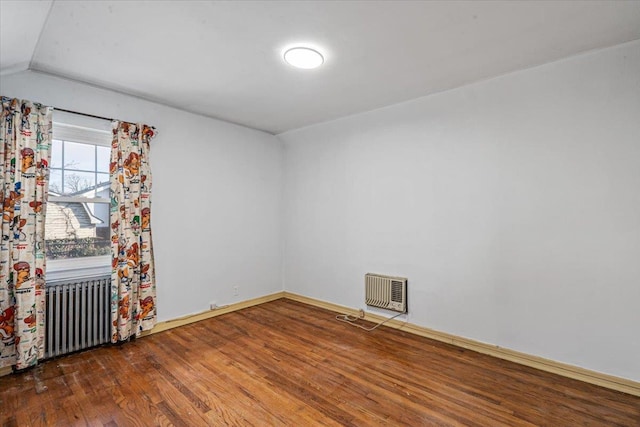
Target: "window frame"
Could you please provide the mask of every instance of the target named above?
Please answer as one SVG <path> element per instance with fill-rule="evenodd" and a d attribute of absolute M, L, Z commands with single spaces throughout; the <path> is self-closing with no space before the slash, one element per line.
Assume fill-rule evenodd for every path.
<path fill-rule="evenodd" d="M 111 255 L 99 255 L 101 256 L 82 257 L 50 260 L 46 260 L 47 268 L 47 281 L 58 281 L 67 279 L 76 280 L 84 278 L 108 275 L 111 271 Z M 85 144 L 93 146 L 103 146 L 111 148 L 112 136 L 109 123 L 109 129 L 102 123 L 92 123 L 88 125 L 69 124 L 64 121 L 56 121 L 54 116 L 52 139 L 68 142 Z M 87 203 L 110 204 L 110 199 L 102 197 L 89 197 L 58 195 L 53 195 L 48 191 L 48 202 L 71 203 Z M 64 171 L 64 153 L 61 167 L 50 167 L 50 171 L 56 170 Z M 98 172 L 97 161 L 97 150 L 95 152 L 95 171 L 86 171 L 96 174 L 104 172 Z"/>

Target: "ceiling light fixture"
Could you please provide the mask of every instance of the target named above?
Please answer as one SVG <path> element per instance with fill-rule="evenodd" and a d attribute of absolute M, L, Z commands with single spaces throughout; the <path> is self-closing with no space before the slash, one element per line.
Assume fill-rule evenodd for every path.
<path fill-rule="evenodd" d="M 311 69 L 316 68 L 323 64 L 325 58 L 318 51 L 307 47 L 294 47 L 285 51 L 284 56 L 284 60 L 289 64 L 295 67 L 305 69 Z"/>

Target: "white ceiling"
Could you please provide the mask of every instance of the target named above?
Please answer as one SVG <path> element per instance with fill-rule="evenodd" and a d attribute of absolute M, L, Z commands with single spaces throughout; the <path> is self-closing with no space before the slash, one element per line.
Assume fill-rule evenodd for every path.
<path fill-rule="evenodd" d="M 325 1 L 257 2 L 161 1 L 1 1 L 0 10 L 2 17 L 0 65 L 3 74 L 28 68 L 110 88 L 189 111 L 277 134 L 281 132 L 385 106 L 591 50 L 640 38 L 640 1 L 494 2 L 471 1 L 387 2 Z M 281 52 L 294 43 L 307 43 L 325 52 L 325 64 L 317 70 L 297 70 L 282 61 Z"/>
<path fill-rule="evenodd" d="M 52 3 L 52 0 L 42 1 L 23 2 L 13 1 L 0 1 L 0 70 L 2 75 L 27 69 Z"/>

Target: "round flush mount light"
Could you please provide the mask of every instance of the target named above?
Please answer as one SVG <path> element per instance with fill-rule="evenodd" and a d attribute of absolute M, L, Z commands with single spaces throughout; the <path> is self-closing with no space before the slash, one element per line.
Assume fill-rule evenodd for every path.
<path fill-rule="evenodd" d="M 305 69 L 311 69 L 316 68 L 323 64 L 324 58 L 321 53 L 314 49 L 306 47 L 294 47 L 284 51 L 284 60 L 289 64 L 295 67 Z"/>

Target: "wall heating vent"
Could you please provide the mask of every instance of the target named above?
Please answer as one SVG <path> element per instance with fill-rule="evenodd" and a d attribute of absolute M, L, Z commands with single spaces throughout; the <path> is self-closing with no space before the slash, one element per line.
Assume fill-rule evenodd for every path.
<path fill-rule="evenodd" d="M 49 358 L 88 348 L 110 342 L 110 275 L 76 282 L 47 283 L 46 290 L 46 321 L 45 344 L 45 358 Z"/>
<path fill-rule="evenodd" d="M 403 313 L 407 312 L 407 278 L 386 276 L 368 273 L 365 276 L 365 297 L 367 305 L 395 311 Z"/>

